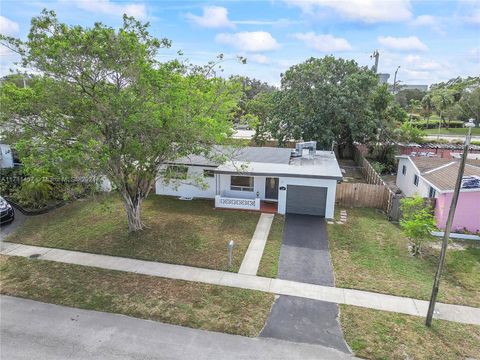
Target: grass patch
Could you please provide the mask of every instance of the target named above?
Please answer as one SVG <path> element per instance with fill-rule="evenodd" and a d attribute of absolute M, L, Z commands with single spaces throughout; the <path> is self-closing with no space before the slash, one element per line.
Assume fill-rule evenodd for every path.
<path fill-rule="evenodd" d="M 453 135 L 466 136 L 467 132 L 467 128 L 441 128 L 440 131 L 437 127 L 437 129 L 429 129 L 425 130 L 426 133 L 430 135 L 435 135 L 439 134 L 444 135 Z M 480 135 L 480 128 L 472 128 L 472 135 Z"/>
<path fill-rule="evenodd" d="M 276 278 L 278 270 L 278 264 L 281 246 L 283 238 L 284 216 L 276 214 L 274 218 L 261 260 L 257 274 L 259 276 L 274 278 Z"/>
<path fill-rule="evenodd" d="M 439 320 L 434 320 L 431 328 L 427 328 L 424 324 L 424 318 L 345 305 L 340 305 L 340 317 L 345 339 L 354 352 L 356 356 L 372 359 L 454 359 L 477 358 L 480 353 L 480 326 L 461 324 Z"/>
<path fill-rule="evenodd" d="M 1 293 L 8 295 L 79 308 L 123 314 L 139 318 L 147 319 L 196 328 L 255 337 L 262 328 L 269 313 L 274 295 L 256 291 L 203 284 L 95 268 L 77 265 L 60 263 L 42 260 L 31 260 L 19 257 L 0 256 Z"/>
<path fill-rule="evenodd" d="M 407 248 L 408 242 L 399 227 L 389 222 L 384 215 L 373 209 L 357 209 L 347 209 L 348 221 L 343 225 L 328 225 L 329 242 L 336 280 L 336 286 L 341 287 L 359 289 L 428 300 L 431 292 L 439 251 L 425 246 L 423 256 L 415 257 L 410 255 Z M 439 295 L 439 301 L 480 307 L 480 248 L 469 248 L 465 250 L 448 250 L 446 258 L 446 265 L 443 272 Z"/>
<path fill-rule="evenodd" d="M 134 258 L 216 269 L 226 270 L 228 265 L 227 244 L 232 239 L 236 245 L 232 270 L 237 272 L 241 263 L 254 231 L 259 218 L 259 213 L 240 211 L 229 211 L 215 210 L 211 200 L 202 200 L 182 201 L 172 197 L 152 195 L 142 205 L 142 218 L 147 228 L 137 234 L 129 235 L 123 204 L 116 193 L 101 197 L 78 201 L 43 215 L 28 217 L 23 225 L 15 232 L 8 237 L 7 241 L 26 244 Z"/>

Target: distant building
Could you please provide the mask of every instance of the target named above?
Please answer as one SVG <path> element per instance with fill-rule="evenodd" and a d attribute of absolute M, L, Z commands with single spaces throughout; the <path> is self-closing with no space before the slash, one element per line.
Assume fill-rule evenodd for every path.
<path fill-rule="evenodd" d="M 379 81 L 382 85 L 383 84 L 387 83 L 389 78 L 390 78 L 390 74 L 386 73 L 378 73 L 377 76 L 378 74 Z"/>
<path fill-rule="evenodd" d="M 412 85 L 400 84 L 402 85 L 397 85 L 397 91 L 408 90 L 414 90 L 427 91 L 429 86 L 427 85 Z"/>

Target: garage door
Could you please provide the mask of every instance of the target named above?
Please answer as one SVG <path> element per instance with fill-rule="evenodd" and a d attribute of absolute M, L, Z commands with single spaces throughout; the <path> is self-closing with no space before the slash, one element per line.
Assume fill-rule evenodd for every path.
<path fill-rule="evenodd" d="M 290 213 L 312 215 L 325 216 L 327 189 L 326 187 L 297 186 L 293 185 L 288 185 L 287 190 L 286 213 Z"/>

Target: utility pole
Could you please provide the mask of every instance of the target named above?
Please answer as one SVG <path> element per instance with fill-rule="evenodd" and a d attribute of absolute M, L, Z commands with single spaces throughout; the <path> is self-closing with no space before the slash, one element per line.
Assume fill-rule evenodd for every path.
<path fill-rule="evenodd" d="M 371 56 L 370 55 L 371 60 L 373 58 L 375 59 L 375 63 L 372 69 L 373 72 L 376 73 L 377 73 L 378 69 L 379 58 L 379 54 L 378 50 L 375 50 Z"/>
<path fill-rule="evenodd" d="M 474 119 L 469 119 L 469 122 L 464 125 L 469 129 L 465 141 L 462 158 L 459 166 L 459 170 L 448 216 L 442 244 L 442 246 L 438 262 L 438 266 L 436 272 L 430 301 L 426 319 L 426 326 L 430 327 L 432 322 L 433 316 L 437 295 L 438 295 L 440 279 L 444 264 L 451 228 L 453 221 L 461 187 L 464 170 L 471 138 L 471 129 L 475 126 Z"/>
<path fill-rule="evenodd" d="M 396 70 L 394 76 L 393 89 L 393 93 L 395 96 L 396 92 L 396 80 L 398 71 L 400 68 L 400 66 L 398 66 Z"/>

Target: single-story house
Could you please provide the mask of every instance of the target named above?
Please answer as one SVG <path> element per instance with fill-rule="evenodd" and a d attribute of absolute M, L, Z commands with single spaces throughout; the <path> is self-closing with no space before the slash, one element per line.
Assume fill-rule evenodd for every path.
<path fill-rule="evenodd" d="M 291 213 L 315 215 L 333 218 L 337 180 L 342 180 L 342 175 L 334 153 L 330 151 L 316 151 L 316 142 L 298 143 L 295 149 L 264 147 L 246 147 L 234 150 L 224 147 L 217 147 L 215 151 L 229 151 L 228 160 L 220 163 L 199 155 L 195 155 L 177 160 L 163 167 L 162 171 L 170 171 L 169 178 L 174 174 L 176 181 L 168 182 L 160 175 L 156 182 L 156 194 L 184 197 L 208 198 L 215 199 L 215 207 L 224 208 L 262 210 L 264 206 L 275 209 L 280 214 Z M 188 179 L 202 178 L 204 186 L 199 186 Z"/>
<path fill-rule="evenodd" d="M 446 224 L 459 169 L 460 159 L 446 159 L 431 157 L 416 157 L 401 155 L 399 159 L 396 184 L 406 196 L 412 196 L 416 194 L 422 197 L 435 198 L 435 216 L 438 227 L 444 229 Z M 472 160 L 468 159 L 465 167 L 463 181 L 452 226 L 452 230 L 467 230 L 475 233 L 480 231 L 480 160 Z"/>

